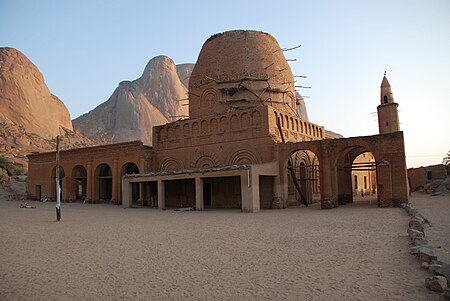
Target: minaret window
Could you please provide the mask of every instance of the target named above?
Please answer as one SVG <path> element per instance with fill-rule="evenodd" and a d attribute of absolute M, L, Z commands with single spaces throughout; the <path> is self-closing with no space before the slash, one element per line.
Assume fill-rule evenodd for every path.
<path fill-rule="evenodd" d="M 385 94 L 384 99 L 384 103 L 388 103 L 388 98 Z"/>

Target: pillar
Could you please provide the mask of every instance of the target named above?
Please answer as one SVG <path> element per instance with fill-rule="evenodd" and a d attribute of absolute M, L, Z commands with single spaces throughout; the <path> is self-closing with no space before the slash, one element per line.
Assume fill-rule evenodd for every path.
<path fill-rule="evenodd" d="M 92 202 L 93 196 L 93 180 L 94 182 L 92 171 L 92 161 L 88 161 L 87 164 L 86 170 L 87 174 L 87 178 L 86 197 L 85 202 L 89 203 Z"/>
<path fill-rule="evenodd" d="M 378 207 L 388 207 L 392 206 L 392 184 L 391 165 L 388 161 L 383 162 L 383 161 L 378 164 L 377 168 L 378 198 Z"/>
<path fill-rule="evenodd" d="M 158 208 L 161 209 L 165 209 L 165 184 L 163 180 L 157 180 L 158 198 Z"/>
<path fill-rule="evenodd" d="M 121 185 L 121 179 L 120 174 L 118 170 L 118 159 L 114 159 L 113 161 L 112 174 L 112 196 L 111 203 L 114 204 L 118 204 L 119 200 L 119 195 L 118 191 L 119 189 L 119 185 Z"/>
<path fill-rule="evenodd" d="M 241 186 L 242 208 L 242 212 L 259 212 L 260 210 L 259 182 L 259 176 L 256 172 L 255 174 L 251 168 L 244 173 L 240 175 L 241 181 Z"/>
<path fill-rule="evenodd" d="M 338 206 L 337 201 L 333 195 L 333 181 L 332 172 L 334 171 L 334 167 L 332 168 L 330 161 L 330 155 L 327 151 L 326 146 L 322 146 L 321 151 L 322 155 L 319 159 L 319 165 L 320 178 L 321 188 L 320 186 L 321 194 L 321 209 L 330 209 Z"/>
<path fill-rule="evenodd" d="M 200 210 L 200 211 L 204 210 L 203 190 L 203 180 L 202 178 L 198 176 L 199 177 L 195 177 L 195 188 L 196 206 L 196 210 Z"/>
<path fill-rule="evenodd" d="M 130 208 L 132 204 L 131 188 L 131 184 L 129 181 L 129 179 L 124 179 L 122 182 L 122 204 L 123 208 Z"/>

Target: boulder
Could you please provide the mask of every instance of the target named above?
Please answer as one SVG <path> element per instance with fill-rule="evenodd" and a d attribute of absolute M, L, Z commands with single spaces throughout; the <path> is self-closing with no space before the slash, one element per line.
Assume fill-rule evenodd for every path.
<path fill-rule="evenodd" d="M 323 199 L 321 203 L 321 208 L 324 209 L 330 209 L 334 208 L 334 205 L 332 200 L 330 199 Z"/>
<path fill-rule="evenodd" d="M 424 232 L 424 229 L 422 221 L 423 221 L 423 218 L 414 217 L 410 219 L 409 226 L 410 229 L 414 229 L 421 232 Z"/>
<path fill-rule="evenodd" d="M 443 295 L 444 298 L 448 300 L 450 300 L 450 291 L 448 288 Z"/>
<path fill-rule="evenodd" d="M 424 239 L 425 235 L 423 231 L 419 231 L 411 228 L 407 230 L 408 234 L 410 238 L 413 242 L 418 239 Z"/>
<path fill-rule="evenodd" d="M 435 275 L 442 276 L 446 278 L 447 280 L 450 279 L 450 264 L 445 264 L 445 263 L 440 267 L 438 268 L 434 271 Z"/>
<path fill-rule="evenodd" d="M 410 253 L 419 257 L 419 260 L 430 263 L 432 260 L 436 260 L 437 258 L 437 256 L 434 247 L 427 245 L 422 245 L 420 246 L 412 247 Z"/>
<path fill-rule="evenodd" d="M 447 290 L 447 280 L 445 277 L 441 276 L 430 276 L 425 279 L 425 286 L 429 289 L 436 292 L 442 293 Z"/>
<path fill-rule="evenodd" d="M 418 246 L 427 245 L 428 243 L 428 241 L 427 240 L 422 238 L 423 237 L 420 237 L 416 239 L 413 242 L 414 246 Z"/>

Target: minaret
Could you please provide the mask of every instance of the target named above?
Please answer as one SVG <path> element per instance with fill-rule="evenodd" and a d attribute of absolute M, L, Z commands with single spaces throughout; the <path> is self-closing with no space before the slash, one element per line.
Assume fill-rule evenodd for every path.
<path fill-rule="evenodd" d="M 398 115 L 398 103 L 395 104 L 391 87 L 386 77 L 386 70 L 381 84 L 381 89 L 380 100 L 381 104 L 377 108 L 378 114 L 379 132 L 380 134 L 391 133 L 395 132 L 400 131 L 400 127 Z"/>

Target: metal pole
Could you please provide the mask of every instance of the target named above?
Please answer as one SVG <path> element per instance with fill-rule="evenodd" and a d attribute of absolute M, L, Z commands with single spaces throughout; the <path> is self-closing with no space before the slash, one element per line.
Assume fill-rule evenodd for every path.
<path fill-rule="evenodd" d="M 60 185 L 59 178 L 60 180 L 59 169 L 59 143 L 61 139 L 63 138 L 58 135 L 56 138 L 56 213 L 57 221 L 60 221 L 61 217 L 61 209 L 60 190 Z"/>

